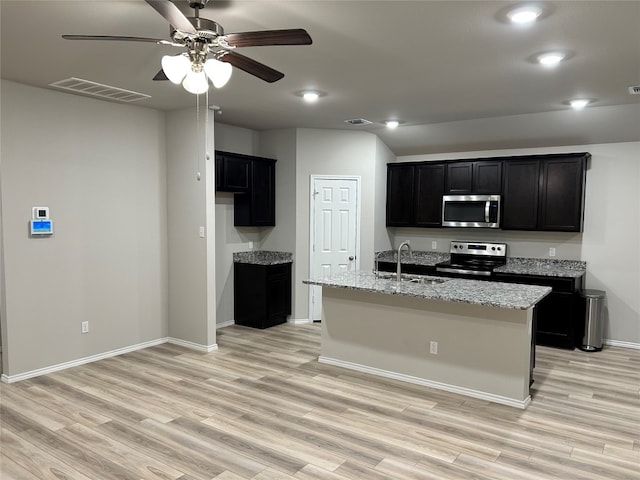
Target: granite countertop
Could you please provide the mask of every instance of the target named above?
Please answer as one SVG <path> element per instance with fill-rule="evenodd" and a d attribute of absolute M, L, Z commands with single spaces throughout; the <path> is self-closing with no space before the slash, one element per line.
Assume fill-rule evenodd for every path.
<path fill-rule="evenodd" d="M 496 273 L 505 273 L 525 275 L 548 276 L 571 278 L 577 278 L 585 274 L 586 270 L 586 262 L 582 261 L 554 259 L 545 259 L 518 257 L 507 257 L 507 261 L 506 265 L 498 267 L 493 271 Z M 427 266 L 434 266 L 438 263 L 450 260 L 450 253 L 430 251 L 413 251 L 412 256 L 404 249 L 401 256 L 401 264 L 405 264 Z M 397 252 L 392 250 L 388 250 L 379 252 L 379 261 L 397 263 Z"/>
<path fill-rule="evenodd" d="M 494 273 L 506 273 L 526 275 L 546 276 L 576 278 L 580 277 L 586 273 L 586 262 L 584 261 L 545 259 L 528 258 L 520 257 L 508 257 L 506 265 L 494 269 Z"/>
<path fill-rule="evenodd" d="M 531 308 L 553 290 L 548 287 L 463 279 L 406 275 L 407 280 L 397 282 L 394 275 L 386 275 L 387 278 L 378 278 L 372 273 L 360 271 L 337 274 L 326 278 L 304 280 L 305 284 L 337 288 L 341 288 L 387 294 L 408 296 L 427 299 L 466 303 L 493 307 L 524 310 Z M 412 283 L 410 278 L 418 278 L 427 283 Z M 431 285 L 430 281 L 438 282 Z"/>
<path fill-rule="evenodd" d="M 293 254 L 289 252 L 283 252 L 261 250 L 251 251 L 237 252 L 233 253 L 233 263 L 243 263 L 261 265 L 272 265 L 288 263 L 292 263 L 293 259 Z"/>

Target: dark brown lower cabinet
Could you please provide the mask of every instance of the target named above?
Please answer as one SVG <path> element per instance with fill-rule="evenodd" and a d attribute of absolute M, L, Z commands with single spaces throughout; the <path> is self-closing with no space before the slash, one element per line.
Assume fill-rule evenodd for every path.
<path fill-rule="evenodd" d="M 236 324 L 250 327 L 263 329 L 286 322 L 287 316 L 291 314 L 291 263 L 267 265 L 240 263 L 234 263 L 234 315 Z"/>
<path fill-rule="evenodd" d="M 579 295 L 582 288 L 583 277 L 574 278 L 508 274 L 496 273 L 496 281 L 523 284 L 549 286 L 553 291 L 536 305 L 536 327 L 535 334 L 536 344 L 547 346 L 570 349 L 575 348 L 583 328 L 583 314 Z"/>

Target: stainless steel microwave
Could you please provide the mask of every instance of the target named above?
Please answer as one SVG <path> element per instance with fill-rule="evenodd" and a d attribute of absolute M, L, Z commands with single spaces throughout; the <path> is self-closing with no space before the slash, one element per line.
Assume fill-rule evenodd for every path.
<path fill-rule="evenodd" d="M 500 228 L 500 195 L 444 195 L 442 209 L 442 227 Z"/>

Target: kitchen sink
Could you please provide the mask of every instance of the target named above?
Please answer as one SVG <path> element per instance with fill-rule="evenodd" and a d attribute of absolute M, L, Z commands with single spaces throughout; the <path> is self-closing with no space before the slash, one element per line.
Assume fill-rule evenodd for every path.
<path fill-rule="evenodd" d="M 449 280 L 450 279 L 444 278 L 422 277 L 424 278 L 412 278 L 408 280 L 409 282 L 414 283 L 428 285 L 437 285 L 445 282 Z"/>
<path fill-rule="evenodd" d="M 401 281 L 406 282 L 425 285 L 435 285 L 443 283 L 451 279 L 450 278 L 436 277 L 427 276 L 415 274 L 401 274 Z M 390 280 L 396 280 L 396 274 L 391 272 L 378 272 L 377 278 L 381 279 Z"/>

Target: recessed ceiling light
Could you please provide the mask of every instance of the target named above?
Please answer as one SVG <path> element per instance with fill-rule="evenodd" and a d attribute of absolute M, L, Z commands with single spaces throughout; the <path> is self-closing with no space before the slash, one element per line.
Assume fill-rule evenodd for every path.
<path fill-rule="evenodd" d="M 313 91 L 308 91 L 303 93 L 303 99 L 308 102 L 313 102 L 317 101 L 320 95 L 317 92 Z"/>
<path fill-rule="evenodd" d="M 314 90 L 308 89 L 310 90 L 301 90 L 293 93 L 297 96 L 302 97 L 305 102 L 312 103 L 317 101 L 321 97 L 325 97 L 326 93 L 318 90 Z"/>
<path fill-rule="evenodd" d="M 556 67 L 561 61 L 565 59 L 565 54 L 561 52 L 547 52 L 549 53 L 540 54 L 537 58 L 538 62 L 545 67 L 550 68 Z"/>
<path fill-rule="evenodd" d="M 569 105 L 575 110 L 580 110 L 585 108 L 591 101 L 588 99 L 574 99 L 569 102 Z"/>
<path fill-rule="evenodd" d="M 542 14 L 542 10 L 538 7 L 534 6 L 521 6 L 507 12 L 506 16 L 512 23 L 521 25 L 533 23 Z"/>
<path fill-rule="evenodd" d="M 388 120 L 384 122 L 387 128 L 392 129 L 394 129 L 398 127 L 400 123 L 400 121 L 396 120 Z"/>

